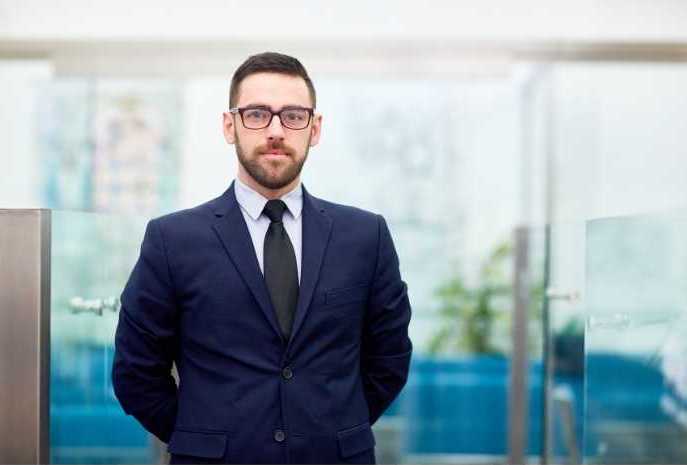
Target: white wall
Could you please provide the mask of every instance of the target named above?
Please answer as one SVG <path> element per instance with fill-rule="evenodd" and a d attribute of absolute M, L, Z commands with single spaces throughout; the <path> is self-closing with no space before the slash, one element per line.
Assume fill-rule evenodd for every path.
<path fill-rule="evenodd" d="M 0 109 L 0 208 L 31 208 L 40 206 L 39 191 L 40 171 L 35 154 L 34 139 L 35 130 L 38 124 L 50 124 L 35 120 L 35 106 L 41 103 L 36 101 L 37 94 L 36 88 L 51 76 L 52 70 L 49 62 L 28 60 L 26 61 L 0 61 L 0 87 L 2 94 L 2 102 Z"/>
<path fill-rule="evenodd" d="M 129 39 L 134 38 L 209 38 L 256 41 L 263 40 L 372 38 L 389 39 L 472 39 L 489 40 L 684 41 L 687 37 L 687 4 L 681 0 L 580 0 L 576 1 L 526 0 L 517 1 L 495 0 L 468 1 L 436 0 L 422 4 L 416 1 L 383 1 L 351 0 L 344 2 L 297 0 L 288 1 L 264 0 L 253 2 L 230 0 L 202 0 L 185 2 L 122 0 L 115 2 L 94 2 L 90 0 L 47 1 L 43 0 L 3 1 L 0 7 L 0 39 L 78 39 L 91 40 L 97 38 Z"/>
<path fill-rule="evenodd" d="M 557 175 L 555 190 L 557 203 L 556 220 L 563 222 L 620 215 L 630 215 L 677 209 L 687 206 L 687 147 L 683 138 L 687 131 L 687 64 L 571 64 L 557 66 L 554 74 L 555 164 Z"/>

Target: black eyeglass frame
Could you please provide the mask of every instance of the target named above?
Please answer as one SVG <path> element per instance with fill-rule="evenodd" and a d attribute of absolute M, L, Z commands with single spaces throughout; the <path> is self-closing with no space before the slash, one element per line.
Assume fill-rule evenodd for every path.
<path fill-rule="evenodd" d="M 249 106 L 247 107 L 237 107 L 229 108 L 228 112 L 232 114 L 239 114 L 244 128 L 251 130 L 260 130 L 270 126 L 275 115 L 279 116 L 280 123 L 284 128 L 294 130 L 302 130 L 308 127 L 314 114 L 314 108 L 300 107 L 285 107 L 275 113 L 271 108 L 263 106 Z M 257 128 L 251 127 L 247 127 L 244 120 L 243 113 L 247 110 L 254 110 L 256 109 L 269 111 L 271 116 L 268 121 L 264 126 Z M 285 125 L 281 115 L 284 111 L 301 110 L 307 111 L 308 115 L 307 121 L 303 127 L 299 128 L 293 128 Z"/>

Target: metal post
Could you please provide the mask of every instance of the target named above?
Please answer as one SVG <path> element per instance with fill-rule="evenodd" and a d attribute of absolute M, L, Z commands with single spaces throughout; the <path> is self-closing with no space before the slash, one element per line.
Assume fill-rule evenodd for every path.
<path fill-rule="evenodd" d="M 22 210 L 0 210 L 0 463 L 32 464 L 49 462 L 49 389 L 50 367 L 50 254 L 51 220 L 50 211 L 42 209 Z"/>
<path fill-rule="evenodd" d="M 528 411 L 528 384 L 527 376 L 528 364 L 527 341 L 527 311 L 529 304 L 529 272 L 528 268 L 529 242 L 529 230 L 524 227 L 520 227 L 515 230 L 515 253 L 513 287 L 514 309 L 512 331 L 513 346 L 511 359 L 509 399 L 508 405 L 509 417 L 509 439 L 509 464 L 525 464 L 527 445 Z"/>

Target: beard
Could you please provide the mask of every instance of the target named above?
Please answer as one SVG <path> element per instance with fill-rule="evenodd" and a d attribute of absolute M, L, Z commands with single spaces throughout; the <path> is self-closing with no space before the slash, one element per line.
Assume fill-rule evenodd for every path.
<path fill-rule="evenodd" d="M 236 133 L 236 142 L 235 146 L 239 162 L 250 176 L 259 184 L 264 187 L 271 190 L 278 190 L 288 185 L 296 179 L 300 174 L 308 155 L 310 143 L 309 137 L 303 156 L 300 160 L 296 159 L 296 153 L 294 149 L 280 142 L 266 144 L 256 147 L 252 152 L 252 156 L 248 157 Z M 281 150 L 288 156 L 287 160 L 270 162 L 275 168 L 279 165 L 287 165 L 275 174 L 270 174 L 270 171 L 263 165 L 264 161 L 261 160 L 262 154 L 270 150 Z"/>

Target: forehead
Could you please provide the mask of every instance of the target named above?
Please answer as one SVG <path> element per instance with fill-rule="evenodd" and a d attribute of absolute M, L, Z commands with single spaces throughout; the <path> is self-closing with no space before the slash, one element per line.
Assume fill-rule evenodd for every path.
<path fill-rule="evenodd" d="M 294 105 L 308 107 L 312 105 L 312 103 L 307 85 L 304 79 L 298 76 L 293 76 L 275 73 L 256 73 L 248 76 L 240 83 L 237 102 L 239 107 L 252 104 L 263 104 L 268 105 L 276 109 L 286 105 Z"/>

